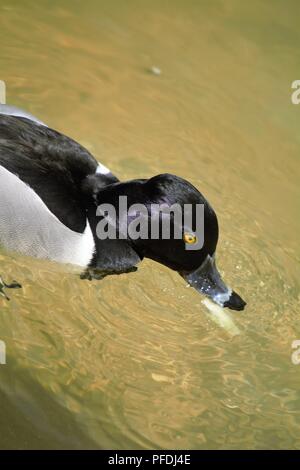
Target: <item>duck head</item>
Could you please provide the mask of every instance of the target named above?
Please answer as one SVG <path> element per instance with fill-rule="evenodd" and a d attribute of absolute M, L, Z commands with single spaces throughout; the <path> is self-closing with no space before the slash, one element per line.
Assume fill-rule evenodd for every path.
<path fill-rule="evenodd" d="M 218 239 L 218 223 L 216 214 L 204 196 L 188 181 L 171 174 L 162 174 L 146 180 L 134 180 L 126 182 L 114 182 L 103 186 L 103 181 L 98 175 L 88 176 L 83 186 L 90 224 L 95 238 L 96 252 L 91 268 L 109 273 L 129 272 L 144 256 L 158 262 L 178 272 L 194 289 L 210 298 L 220 306 L 236 310 L 243 310 L 246 304 L 238 294 L 225 284 L 216 266 L 216 250 Z M 114 209 L 109 215 L 109 206 Z"/>

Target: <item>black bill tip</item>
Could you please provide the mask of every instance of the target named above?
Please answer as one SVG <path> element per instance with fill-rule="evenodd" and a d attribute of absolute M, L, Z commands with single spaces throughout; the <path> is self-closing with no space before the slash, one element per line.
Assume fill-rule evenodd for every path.
<path fill-rule="evenodd" d="M 240 311 L 244 310 L 246 303 L 235 291 L 232 291 L 231 295 L 228 301 L 224 302 L 224 303 L 223 307 L 227 307 L 230 309 Z"/>

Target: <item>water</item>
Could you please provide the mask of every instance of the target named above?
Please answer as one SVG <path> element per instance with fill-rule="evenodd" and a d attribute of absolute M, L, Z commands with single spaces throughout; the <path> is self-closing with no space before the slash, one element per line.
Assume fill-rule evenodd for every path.
<path fill-rule="evenodd" d="M 233 336 L 213 321 L 200 295 L 188 288 L 177 274 L 151 261 L 143 262 L 138 272 L 91 283 L 81 280 L 72 268 L 1 252 L 1 271 L 8 280 L 16 278 L 24 289 L 10 292 L 11 303 L 0 299 L 0 339 L 6 342 L 8 364 L 0 366 L 0 396 L 1 448 L 228 448 L 300 448 L 300 367 L 291 363 L 292 342 L 300 337 L 299 310 L 299 195 L 300 107 L 291 103 L 291 82 L 299 78 L 299 2 L 275 0 L 271 2 L 211 1 L 72 1 L 67 0 L 10 2 L 2 0 L 0 8 L 1 78 L 7 82 L 8 102 L 26 109 L 50 125 L 83 143 L 122 180 L 170 171 L 188 179 L 206 195 L 218 213 L 221 232 L 218 250 L 218 263 L 226 280 L 249 304 L 244 312 L 230 314 L 239 334 Z"/>

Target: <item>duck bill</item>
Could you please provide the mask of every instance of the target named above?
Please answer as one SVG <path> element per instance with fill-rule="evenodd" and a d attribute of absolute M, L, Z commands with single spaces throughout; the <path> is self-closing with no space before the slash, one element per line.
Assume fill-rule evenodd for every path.
<path fill-rule="evenodd" d="M 210 298 L 217 304 L 222 307 L 227 307 L 233 310 L 243 310 L 246 304 L 246 302 L 235 292 L 225 284 L 216 266 L 215 257 L 207 256 L 207 257 L 200 267 L 191 273 L 181 273 L 182 277 L 193 287 L 199 292 Z"/>

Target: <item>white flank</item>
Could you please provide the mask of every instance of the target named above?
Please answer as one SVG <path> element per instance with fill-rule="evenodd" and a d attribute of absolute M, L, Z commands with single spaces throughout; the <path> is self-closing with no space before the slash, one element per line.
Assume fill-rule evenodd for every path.
<path fill-rule="evenodd" d="M 9 250 L 19 252 L 29 256 L 47 259 L 63 263 L 68 263 L 86 267 L 92 259 L 95 247 L 93 235 L 88 222 L 85 230 L 82 234 L 72 231 L 56 218 L 47 207 L 39 196 L 32 189 L 16 176 L 0 165 L 0 245 Z"/>

